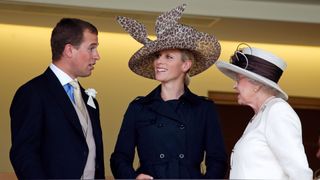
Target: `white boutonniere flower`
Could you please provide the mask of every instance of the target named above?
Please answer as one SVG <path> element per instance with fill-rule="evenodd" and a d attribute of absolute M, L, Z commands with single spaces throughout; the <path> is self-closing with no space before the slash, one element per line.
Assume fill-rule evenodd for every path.
<path fill-rule="evenodd" d="M 92 88 L 89 88 L 85 90 L 85 92 L 89 97 L 87 103 L 87 104 L 95 109 L 96 109 L 96 107 L 94 103 L 93 98 L 96 98 L 97 91 L 96 90 Z"/>

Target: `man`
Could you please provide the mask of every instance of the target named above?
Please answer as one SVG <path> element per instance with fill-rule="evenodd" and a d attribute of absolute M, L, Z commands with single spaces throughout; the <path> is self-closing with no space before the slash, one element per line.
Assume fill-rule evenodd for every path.
<path fill-rule="evenodd" d="M 89 91 L 89 97 L 82 87 L 79 88 L 77 78 L 90 76 L 96 62 L 100 58 L 97 50 L 98 44 L 98 32 L 96 28 L 88 22 L 79 19 L 67 18 L 63 18 L 52 31 L 51 40 L 52 58 L 52 62 L 44 73 L 21 86 L 17 91 L 14 97 L 10 108 L 12 141 L 12 145 L 10 153 L 10 159 L 16 174 L 19 179 L 91 179 L 97 178 L 104 179 L 104 166 L 102 134 L 99 117 L 99 107 L 97 102 L 94 98 L 94 90 Z"/>

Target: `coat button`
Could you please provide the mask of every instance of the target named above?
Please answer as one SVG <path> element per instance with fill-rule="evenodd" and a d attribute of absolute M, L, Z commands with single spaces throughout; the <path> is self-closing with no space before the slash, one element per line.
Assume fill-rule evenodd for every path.
<path fill-rule="evenodd" d="M 184 154 L 179 154 L 179 158 L 182 159 L 184 158 Z"/>
<path fill-rule="evenodd" d="M 160 154 L 159 156 L 162 160 L 165 156 L 164 154 Z"/>
<path fill-rule="evenodd" d="M 182 131 L 185 127 L 185 125 L 184 124 L 180 124 L 179 127 Z"/>
<path fill-rule="evenodd" d="M 165 125 L 161 123 L 156 126 L 159 128 L 160 128 L 164 126 Z"/>

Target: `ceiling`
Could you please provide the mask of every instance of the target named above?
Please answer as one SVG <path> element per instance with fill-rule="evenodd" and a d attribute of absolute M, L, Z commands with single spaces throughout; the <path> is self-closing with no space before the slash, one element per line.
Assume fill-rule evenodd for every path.
<path fill-rule="evenodd" d="M 278 2 L 285 3 L 290 3 L 303 4 L 318 5 L 320 5 L 320 1 L 318 0 L 246 0 L 249 1 L 266 1 L 280 3 Z"/>
<path fill-rule="evenodd" d="M 239 18 L 285 21 L 296 22 L 320 23 L 320 0 L 160 0 L 112 0 L 38 0 L 0 0 L 0 3 L 8 4 L 27 5 L 46 7 L 75 8 L 80 8 L 102 10 L 108 10 L 140 12 L 162 12 L 185 2 L 188 6 L 185 13 L 189 15 L 208 16 L 220 17 Z"/>
<path fill-rule="evenodd" d="M 49 18 L 53 15 L 62 15 L 87 16 L 105 19 L 107 26 L 102 26 L 99 30 L 111 32 L 124 32 L 114 20 L 116 15 L 128 16 L 138 20 L 146 25 L 150 35 L 153 31 L 154 22 L 159 13 L 169 10 L 183 3 L 187 3 L 187 7 L 181 21 L 186 24 L 193 26 L 200 30 L 210 33 L 214 33 L 221 40 L 248 42 L 278 43 L 285 44 L 293 44 L 311 46 L 320 46 L 320 0 L 214 0 L 142 0 L 70 0 L 9 0 L 0 0 L 0 11 L 3 15 L 0 19 L 0 23 L 14 23 L 26 25 L 43 26 L 53 27 L 53 26 L 42 19 Z M 27 18 L 29 14 L 38 14 L 42 16 L 36 17 L 32 16 L 32 21 L 26 21 L 19 16 L 14 17 L 13 12 L 23 14 Z"/>

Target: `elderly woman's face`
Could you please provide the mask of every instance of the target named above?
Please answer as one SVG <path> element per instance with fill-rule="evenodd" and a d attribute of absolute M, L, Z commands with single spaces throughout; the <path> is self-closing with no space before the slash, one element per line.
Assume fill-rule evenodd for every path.
<path fill-rule="evenodd" d="M 252 104 L 253 101 L 254 103 L 254 98 L 256 93 L 255 90 L 257 87 L 257 85 L 253 84 L 246 76 L 240 75 L 238 73 L 237 78 L 235 84 L 233 88 L 239 93 L 237 99 L 238 97 L 238 103 L 242 105 L 248 105 Z"/>

